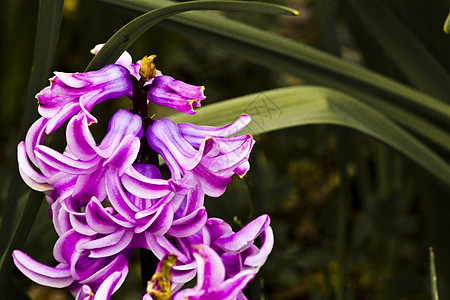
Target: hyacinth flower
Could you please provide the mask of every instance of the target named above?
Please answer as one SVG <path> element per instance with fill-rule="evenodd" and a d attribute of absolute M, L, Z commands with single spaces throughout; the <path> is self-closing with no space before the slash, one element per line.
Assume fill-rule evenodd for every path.
<path fill-rule="evenodd" d="M 102 258 L 90 258 L 86 252 L 77 249 L 78 246 L 85 241 L 86 237 L 82 237 L 77 233 L 72 230 L 67 232 L 64 236 L 57 241 L 54 248 L 54 257 L 60 263 L 55 267 L 49 267 L 37 262 L 22 252 L 17 250 L 13 251 L 13 256 L 14 262 L 18 269 L 28 277 L 35 282 L 43 285 L 58 288 L 68 287 L 71 292 L 74 296 L 79 294 L 88 287 L 90 291 L 97 292 L 101 287 L 106 288 L 104 283 L 107 278 L 113 275 L 117 279 L 110 283 L 111 293 L 119 288 L 125 279 L 128 272 L 128 260 L 131 255 L 131 251 L 125 251 L 116 255 Z"/>
<path fill-rule="evenodd" d="M 252 280 L 256 273 L 252 270 L 244 270 L 225 280 L 226 276 L 225 267 L 219 255 L 211 248 L 204 244 L 199 244 L 191 246 L 193 255 L 197 264 L 197 283 L 195 287 L 190 289 L 185 289 L 176 293 L 173 298 L 173 300 L 184 300 L 182 299 L 198 300 L 219 299 L 226 300 L 245 299 L 242 293 L 243 290 L 250 280 Z"/>
<path fill-rule="evenodd" d="M 55 287 L 68 287 L 77 299 L 108 299 L 122 284 L 128 271 L 128 260 L 135 248 L 149 249 L 159 260 L 168 255 L 177 255 L 177 261 L 172 267 L 171 293 L 177 291 L 197 274 L 205 276 L 205 269 L 198 269 L 199 265 L 209 259 L 216 261 L 219 256 L 225 274 L 221 281 L 229 283 L 240 291 L 233 278 L 239 278 L 245 272 L 256 272 L 266 259 L 273 245 L 273 236 L 267 215 L 259 217 L 237 232 L 233 232 L 230 226 L 220 219 L 208 219 L 204 203 L 205 195 L 217 197 L 223 194 L 233 174 L 243 177 L 249 168 L 248 160 L 254 141 L 251 136 L 232 136 L 248 124 L 250 117 L 244 114 L 234 123 L 220 127 L 200 126 L 189 124 L 176 124 L 167 119 L 152 120 L 148 117 L 147 104 L 153 102 L 191 114 L 204 98 L 203 87 L 190 85 L 161 74 L 154 65 L 154 56 L 145 57 L 133 65 L 130 54 L 124 53 L 114 65 L 107 66 L 98 71 L 71 74 L 56 72 L 51 84 L 37 95 L 41 117 L 31 127 L 24 142 L 18 145 L 19 170 L 25 182 L 33 189 L 44 192 L 51 207 L 51 217 L 59 238 L 54 247 L 54 256 L 58 264 L 55 268 L 42 265 L 17 249 L 13 255 L 16 266 L 31 279 L 38 283 Z M 126 95 L 134 102 L 131 111 L 119 110 L 112 116 L 105 136 L 98 145 L 90 132 L 90 125 L 98 120 L 90 113 L 93 106 L 105 100 L 120 97 Z M 67 120 L 65 151 L 61 153 L 44 144 L 45 136 L 55 131 Z M 190 247 L 194 244 L 208 245 L 215 252 L 198 259 L 199 254 Z M 170 178 L 162 178 L 158 166 L 158 154 L 162 156 L 170 171 Z M 214 283 L 207 293 L 222 289 L 222 285 Z M 262 246 L 256 247 L 254 242 L 260 236 Z"/>
<path fill-rule="evenodd" d="M 226 274 L 225 267 L 221 258 L 213 249 L 205 244 L 196 244 L 191 246 L 193 256 L 197 265 L 197 283 L 195 287 L 176 292 L 171 297 L 172 273 L 177 257 L 172 254 L 168 254 L 162 259 L 158 265 L 154 275 L 147 284 L 147 289 L 142 300 L 162 299 L 185 300 L 183 299 L 199 300 L 216 299 L 227 300 L 246 299 L 242 292 L 250 280 L 254 278 L 256 271 L 252 270 L 245 270 L 240 272 L 232 277 L 226 279 Z"/>
<path fill-rule="evenodd" d="M 266 215 L 262 215 L 249 223 L 237 232 L 234 232 L 229 224 L 222 220 L 217 218 L 212 218 L 208 219 L 204 227 L 194 235 L 182 238 L 174 238 L 170 239 L 166 236 L 155 236 L 147 235 L 147 241 L 148 245 L 152 251 L 159 259 L 163 259 L 167 254 L 173 254 L 177 256 L 177 263 L 173 266 L 172 273 L 172 289 L 176 291 L 195 276 L 197 268 L 192 250 L 191 245 L 200 244 L 208 245 L 221 257 L 225 270 L 227 278 L 230 278 L 242 271 L 251 270 L 256 273 L 266 260 L 272 249 L 273 245 L 273 233 L 270 225 L 270 218 Z M 259 236 L 261 239 L 261 246 L 257 247 L 254 243 Z"/>
<path fill-rule="evenodd" d="M 223 194 L 227 185 L 231 180 L 231 176 L 235 174 L 242 176 L 249 170 L 248 159 L 255 140 L 249 135 L 228 137 L 243 128 L 250 120 L 249 115 L 243 115 L 232 124 L 221 127 L 198 126 L 190 124 L 176 124 L 168 119 L 160 119 L 147 129 L 146 136 L 151 147 L 163 157 L 171 172 L 172 177 L 182 186 L 191 187 L 198 186 L 207 195 L 217 197 Z"/>
<path fill-rule="evenodd" d="M 128 69 L 135 84 L 139 81 L 143 80 L 143 86 L 148 88 L 147 103 L 153 102 L 159 105 L 166 106 L 187 114 L 195 114 L 194 107 L 201 107 L 201 101 L 205 99 L 204 91 L 204 87 L 191 85 L 175 79 L 169 76 L 165 75 L 155 68 L 153 61 L 156 55 L 145 57 L 133 64 L 131 55 L 125 51 L 115 63 Z M 104 44 L 98 44 L 90 53 L 97 54 Z M 133 91 L 129 90 L 127 94 L 130 99 L 133 99 Z"/>
<path fill-rule="evenodd" d="M 108 65 L 100 70 L 83 73 L 76 73 L 72 74 L 68 73 L 56 72 L 54 77 L 50 79 L 51 86 L 45 88 L 36 95 L 39 105 L 39 112 L 42 117 L 49 119 L 49 123 L 46 128 L 46 133 L 49 134 L 55 130 L 69 118 L 81 110 L 86 114 L 88 123 L 97 122 L 97 119 L 89 113 L 93 106 L 107 99 L 113 99 L 118 98 L 126 94 L 131 88 L 132 84 L 128 70 L 120 65 Z"/>

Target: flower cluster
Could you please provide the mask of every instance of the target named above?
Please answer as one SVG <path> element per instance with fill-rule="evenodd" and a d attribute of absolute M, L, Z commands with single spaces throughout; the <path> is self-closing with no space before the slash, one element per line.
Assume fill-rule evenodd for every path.
<path fill-rule="evenodd" d="M 233 136 L 250 122 L 250 116 L 243 115 L 233 123 L 222 127 L 199 126 L 191 124 L 177 124 L 168 119 L 148 119 L 147 104 L 153 102 L 189 114 L 204 100 L 203 87 L 186 84 L 156 70 L 151 55 L 133 65 L 130 55 L 125 52 L 116 63 L 95 71 L 71 74 L 56 72 L 49 87 L 44 88 L 37 96 L 41 118 L 30 127 L 25 140 L 18 145 L 18 157 L 19 169 L 23 179 L 33 189 L 44 192 L 50 207 L 52 221 L 59 237 L 52 252 L 58 265 L 50 267 L 37 262 L 19 250 L 14 251 L 13 258 L 17 268 L 32 280 L 43 285 L 60 288 L 68 287 L 76 299 L 108 299 L 121 286 L 128 272 L 128 262 L 135 248 L 149 249 L 161 262 L 156 274 L 168 255 L 177 259 L 170 266 L 170 276 L 165 276 L 172 299 L 245 299 L 242 290 L 264 263 L 273 246 L 273 236 L 268 215 L 260 216 L 236 232 L 222 219 L 208 218 L 204 203 L 204 196 L 220 197 L 234 174 L 242 177 L 249 169 L 248 159 L 254 142 L 250 135 Z M 96 143 L 89 126 L 98 121 L 90 110 L 101 101 L 127 96 L 134 102 L 131 110 L 118 110 L 110 119 L 107 133 L 100 143 Z M 66 122 L 66 146 L 62 154 L 44 143 L 45 137 L 62 127 Z M 170 172 L 170 179 L 162 178 L 159 168 L 158 156 L 162 157 Z M 160 290 L 148 287 L 142 299 L 153 299 Z M 197 276 L 197 285 L 191 289 L 181 289 L 184 284 Z M 261 241 L 257 247 L 254 242 L 258 237 Z M 101 45 L 92 50 L 95 55 Z"/>

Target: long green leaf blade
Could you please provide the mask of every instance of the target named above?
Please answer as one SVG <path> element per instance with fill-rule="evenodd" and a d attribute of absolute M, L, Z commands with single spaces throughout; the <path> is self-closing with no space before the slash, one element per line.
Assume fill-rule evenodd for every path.
<path fill-rule="evenodd" d="M 46 85 L 53 61 L 54 54 L 57 46 L 62 18 L 63 0 L 40 0 L 39 5 L 38 18 L 33 62 L 34 62 L 30 78 L 27 94 L 25 101 L 25 108 L 20 130 L 20 139 L 23 139 L 27 130 L 37 117 L 37 105 L 34 97 L 36 93 Z M 17 163 L 11 162 L 11 183 L 9 189 L 8 198 L 5 206 L 2 220 L 0 236 L 0 244 L 2 255 L 0 262 L 0 286 L 5 287 L 0 290 L 0 297 L 8 286 L 7 282 L 12 269 L 12 261 L 11 256 L 12 250 L 23 246 L 30 230 L 35 217 L 37 213 L 36 205 L 40 205 L 42 198 L 41 194 L 39 198 L 33 197 L 28 197 L 22 216 L 17 225 L 13 237 L 9 240 L 10 235 L 14 226 L 17 207 L 17 201 L 22 190 L 17 183 L 21 181 L 17 168 Z"/>
<path fill-rule="evenodd" d="M 450 75 L 432 55 L 394 15 L 378 0 L 369 0 L 365 1 L 357 0 L 347 0 L 348 7 L 354 11 L 363 27 L 374 37 L 377 42 L 383 49 L 387 56 L 391 58 L 392 62 L 401 70 L 403 75 L 415 86 L 428 93 L 446 101 L 450 92 Z"/>
<path fill-rule="evenodd" d="M 268 32 L 216 15 L 206 13 L 191 12 L 167 19 L 163 25 L 168 28 L 189 37 L 222 47 L 249 60 L 275 70 L 297 76 L 311 83 L 328 86 L 354 94 L 363 92 L 372 95 L 376 95 L 378 101 L 391 102 L 404 108 L 411 108 L 425 116 L 438 120 L 450 125 L 450 106 L 438 99 L 357 65 L 350 63 L 311 47 L 276 34 Z M 121 1 L 113 0 L 99 0 L 132 10 L 140 12 L 163 7 L 175 3 L 167 0 L 125 0 Z M 360 94 L 357 99 L 365 100 Z"/>
<path fill-rule="evenodd" d="M 446 19 L 444 23 L 443 29 L 445 33 L 450 34 L 450 12 Z"/>
<path fill-rule="evenodd" d="M 347 94 L 326 88 L 306 86 L 283 88 L 245 96 L 209 105 L 203 108 L 199 109 L 195 117 L 179 114 L 170 117 L 176 122 L 188 122 L 207 125 L 220 125 L 231 122 L 244 112 L 252 116 L 252 122 L 241 132 L 248 134 L 258 134 L 289 127 L 311 124 L 334 124 L 349 127 L 367 134 L 385 143 L 411 159 L 445 183 L 450 186 L 450 166 L 441 158 L 413 136 L 379 112 L 371 107 L 360 102 L 355 98 Z"/>
<path fill-rule="evenodd" d="M 62 18 L 62 13 L 63 1 L 40 0 L 39 8 L 34 55 L 34 64 L 31 73 L 22 121 L 19 135 L 19 139 L 23 140 L 27 131 L 30 126 L 37 118 L 37 104 L 34 95 L 48 83 L 48 77 L 51 67 L 59 36 L 60 26 Z M 14 161 L 11 168 L 11 172 L 12 176 L 8 199 L 5 209 L 8 213 L 2 218 L 0 249 L 2 252 L 8 240 L 8 238 L 14 220 L 9 219 L 14 217 L 17 203 L 19 189 L 16 183 L 21 180 L 17 170 L 17 165 Z"/>
<path fill-rule="evenodd" d="M 88 71 L 99 69 L 105 65 L 113 63 L 117 60 L 122 53 L 144 33 L 152 27 L 167 18 L 176 14 L 193 10 L 215 10 L 241 12 L 254 12 L 274 14 L 279 14 L 298 15 L 298 11 L 279 5 L 257 2 L 231 1 L 190 1 L 156 9 L 136 18 L 124 26 L 111 37 L 100 51 L 92 60 L 86 69 Z"/>

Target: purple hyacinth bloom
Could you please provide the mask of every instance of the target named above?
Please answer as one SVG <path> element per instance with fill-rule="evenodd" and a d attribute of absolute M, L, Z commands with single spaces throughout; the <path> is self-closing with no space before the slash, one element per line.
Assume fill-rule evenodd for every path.
<path fill-rule="evenodd" d="M 168 252 L 177 256 L 177 262 L 172 270 L 173 291 L 176 291 L 189 281 L 194 278 L 197 267 L 190 245 L 203 244 L 210 246 L 220 257 L 225 268 L 226 278 L 230 278 L 245 270 L 251 270 L 256 273 L 266 260 L 272 249 L 274 240 L 269 218 L 267 215 L 262 215 L 249 223 L 238 232 L 234 232 L 228 224 L 221 219 L 213 218 L 208 219 L 204 227 L 196 233 L 190 236 L 182 238 L 174 238 L 175 244 L 170 241 L 168 237 L 164 236 L 155 236 L 147 234 L 146 236 L 148 248 L 161 260 Z M 259 236 L 261 239 L 261 246 L 257 247 L 254 242 Z"/>
<path fill-rule="evenodd" d="M 144 86 L 150 85 L 150 87 L 147 99 L 148 103 L 153 102 L 159 105 L 170 107 L 184 113 L 192 115 L 195 114 L 194 107 L 201 107 L 201 101 L 205 99 L 204 90 L 204 86 L 199 86 L 191 85 L 162 74 L 159 70 L 156 70 L 155 77 L 148 78 L 145 83 Z M 128 69 L 131 75 L 135 77 L 138 80 L 142 79 L 139 73 L 141 65 L 141 60 L 137 61 L 136 64 L 133 64 L 131 55 L 125 51 L 115 63 Z M 97 54 L 104 44 L 98 44 L 90 53 Z M 131 88 L 126 95 L 131 99 L 133 99 Z"/>
<path fill-rule="evenodd" d="M 37 262 L 19 250 L 13 251 L 13 259 L 15 264 L 19 270 L 36 283 L 47 286 L 57 288 L 68 287 L 74 296 L 81 293 L 86 290 L 86 285 L 95 294 L 99 289 L 101 294 L 108 293 L 112 293 L 118 289 L 123 282 L 128 272 L 128 260 L 131 255 L 131 251 L 126 251 L 110 257 L 100 258 L 90 258 L 86 252 L 78 249 L 78 247 L 89 239 L 71 230 L 59 238 L 54 248 L 54 257 L 60 263 L 55 267 L 50 267 Z M 115 279 L 109 278 L 113 274 Z M 104 286 L 107 284 L 111 286 Z"/>
<path fill-rule="evenodd" d="M 140 147 L 140 138 L 142 134 L 142 122 L 140 117 L 124 110 L 119 110 L 111 119 L 107 133 L 100 144 L 96 144 L 89 130 L 86 114 L 79 114 L 71 119 L 67 127 L 67 147 L 65 153 L 60 153 L 45 145 L 37 145 L 33 152 L 38 167 L 49 178 L 48 183 L 52 184 L 57 191 L 59 195 L 71 196 L 86 203 L 94 196 L 102 200 L 106 197 L 106 180 L 112 176 L 121 176 L 132 164 L 136 158 Z"/>
<path fill-rule="evenodd" d="M 191 85 L 175 79 L 169 76 L 161 75 L 154 78 L 152 82 L 152 86 L 149 91 L 149 99 L 159 105 L 170 107 L 186 114 L 195 114 L 194 107 L 199 107 L 201 106 L 200 102 L 206 98 L 204 94 L 204 87 Z"/>
<path fill-rule="evenodd" d="M 39 105 L 39 113 L 44 117 L 50 119 L 49 123 L 45 131 L 49 134 L 55 130 L 69 118 L 81 110 L 87 117 L 88 124 L 97 121 L 95 117 L 91 115 L 90 111 L 93 106 L 107 99 L 113 99 L 118 98 L 126 94 L 131 88 L 131 82 L 128 70 L 122 66 L 118 65 L 108 65 L 100 70 L 83 73 L 69 73 L 55 72 L 55 76 L 50 79 L 51 86 L 45 88 L 36 95 Z"/>
<path fill-rule="evenodd" d="M 198 185 L 206 195 L 216 197 L 222 195 L 233 174 L 243 176 L 249 167 L 248 160 L 254 141 L 250 135 L 227 137 L 242 129 L 250 120 L 250 116 L 243 115 L 232 124 L 221 127 L 198 126 L 190 124 L 177 124 L 167 119 L 160 119 L 147 129 L 146 136 L 150 146 L 163 157 L 171 172 L 172 177 L 181 187 L 192 188 Z"/>
<path fill-rule="evenodd" d="M 255 271 L 251 270 L 245 270 L 238 273 L 233 277 L 226 279 L 225 268 L 219 255 L 211 248 L 204 244 L 193 245 L 193 255 L 197 264 L 197 283 L 194 288 L 182 290 L 175 294 L 172 299 L 177 300 L 189 299 L 194 300 L 213 300 L 217 299 L 226 300 L 236 300 L 242 291 L 248 283 L 255 275 Z"/>
<path fill-rule="evenodd" d="M 154 55 L 146 57 L 134 64 L 130 55 L 125 52 L 116 62 L 97 71 L 73 74 L 56 72 L 49 85 L 37 95 L 41 117 L 30 128 L 24 142 L 19 143 L 17 150 L 20 175 L 31 188 L 44 192 L 50 205 L 50 216 L 59 237 L 52 250 L 57 266 L 49 267 L 34 260 L 19 250 L 14 251 L 13 259 L 18 269 L 35 282 L 52 287 L 68 287 L 77 300 L 107 300 L 121 286 L 128 272 L 128 261 L 134 249 L 143 248 L 151 251 L 159 260 L 171 255 L 177 256 L 166 279 L 171 283 L 164 290 L 176 299 L 245 299 L 242 290 L 263 264 L 273 247 L 273 235 L 268 215 L 260 216 L 235 233 L 223 219 L 208 218 L 204 202 L 205 195 L 217 197 L 223 194 L 233 175 L 244 176 L 249 169 L 249 156 L 255 140 L 249 135 L 234 136 L 250 122 L 250 116 L 243 115 L 231 124 L 219 127 L 177 124 L 168 119 L 150 120 L 146 105 L 150 102 L 170 107 L 187 114 L 195 114 L 193 108 L 198 107 L 204 98 L 204 87 L 191 85 L 161 74 L 153 63 Z M 98 144 L 90 131 L 90 125 L 97 121 L 91 113 L 93 106 L 105 100 L 125 96 L 134 101 L 131 111 L 119 110 L 111 117 L 106 135 Z M 65 150 L 60 152 L 44 144 L 44 138 L 62 125 L 67 120 Z M 170 171 L 170 178 L 164 180 L 157 166 L 149 163 L 157 161 L 157 154 L 162 156 Z M 195 288 L 179 291 L 184 284 L 193 279 L 197 273 L 198 279 Z M 95 54 L 101 49 L 100 45 L 91 51 Z M 151 299 L 151 292 L 142 299 Z"/>

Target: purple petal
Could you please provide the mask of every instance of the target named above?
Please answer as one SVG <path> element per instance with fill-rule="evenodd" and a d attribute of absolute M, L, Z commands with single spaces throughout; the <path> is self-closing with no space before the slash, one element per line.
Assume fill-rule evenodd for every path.
<path fill-rule="evenodd" d="M 35 150 L 36 157 L 46 164 L 54 168 L 66 173 L 73 174 L 89 174 L 99 166 L 99 161 L 96 156 L 94 159 L 87 161 L 83 161 L 75 160 L 48 147 L 42 145 L 38 145 Z"/>
<path fill-rule="evenodd" d="M 99 103 L 104 100 L 118 98 L 124 95 L 130 90 L 131 86 L 130 73 L 126 68 L 118 65 L 108 65 L 100 70 L 83 73 L 75 73 L 71 74 L 67 73 L 55 72 L 55 77 L 49 80 L 51 81 L 50 89 L 46 88 L 40 93 L 36 95 L 40 106 L 39 111 L 41 115 L 47 118 L 57 119 L 59 124 L 63 122 L 81 109 L 86 114 L 88 123 L 96 122 L 96 119 L 90 114 L 90 110 L 94 105 Z M 51 131 L 55 128 L 47 128 Z"/>
<path fill-rule="evenodd" d="M 99 168 L 95 170 L 88 174 L 83 175 L 79 175 L 76 182 L 72 196 L 78 199 L 89 199 L 94 196 L 99 199 L 103 199 L 106 197 L 105 178 L 107 174 L 111 171 L 109 166 L 104 168 Z"/>
<path fill-rule="evenodd" d="M 85 161 L 94 158 L 97 154 L 95 150 L 96 144 L 94 139 L 89 129 L 86 116 L 83 114 L 79 114 L 70 120 L 67 126 L 66 135 L 67 145 L 71 152 L 78 158 Z"/>
<path fill-rule="evenodd" d="M 136 196 L 148 199 L 156 199 L 166 195 L 171 192 L 168 180 L 150 178 L 146 177 L 132 167 L 132 166 L 128 169 L 127 169 L 121 178 L 121 182 L 128 191 Z"/>
<path fill-rule="evenodd" d="M 75 230 L 71 229 L 61 236 L 59 238 L 56 242 L 54 246 L 53 253 L 54 258 L 61 263 L 65 263 L 70 265 L 78 259 L 80 253 L 76 250 L 80 245 L 89 241 L 93 238 L 84 236 L 76 232 Z"/>
<path fill-rule="evenodd" d="M 49 120 L 45 130 L 46 134 L 50 134 L 54 132 L 56 130 L 65 122 L 71 117 L 80 111 L 81 108 L 79 102 L 74 102 L 76 103 L 69 103 L 63 106 L 53 118 L 52 116 Z"/>
<path fill-rule="evenodd" d="M 205 87 L 201 86 L 193 86 L 177 80 L 169 76 L 156 76 L 152 82 L 152 87 L 149 91 L 149 99 L 156 103 L 156 104 L 166 106 L 187 114 L 195 114 L 193 107 L 197 107 L 201 106 L 200 102 L 206 98 L 203 93 Z"/>
<path fill-rule="evenodd" d="M 261 246 L 257 252 L 253 253 L 245 258 L 244 263 L 244 265 L 249 266 L 256 268 L 262 266 L 265 262 L 273 247 L 274 241 L 274 237 L 273 232 L 271 227 L 269 225 L 261 234 Z"/>
<path fill-rule="evenodd" d="M 135 227 L 135 233 L 140 233 L 144 231 L 151 233 L 156 236 L 165 234 L 169 229 L 172 223 L 173 217 L 173 211 L 171 203 L 166 203 L 158 208 L 150 218 L 144 214 L 146 214 L 146 210 L 141 211 L 136 214 L 136 218 L 139 222 L 144 224 Z M 145 217 L 149 220 L 145 222 Z M 151 207 L 151 212 L 153 209 Z"/>
<path fill-rule="evenodd" d="M 239 273 L 232 278 L 230 278 L 225 281 L 219 286 L 215 288 L 209 293 L 210 299 L 214 299 L 233 300 L 237 299 L 238 296 L 247 285 L 255 276 L 255 272 L 251 270 L 246 270 Z"/>
<path fill-rule="evenodd" d="M 128 247 L 132 241 L 133 240 L 134 232 L 131 230 L 126 230 L 124 234 L 120 240 L 115 244 L 109 245 L 105 247 L 93 249 L 91 249 L 89 257 L 94 258 L 104 257 L 108 257 L 116 254 L 122 251 Z"/>
<path fill-rule="evenodd" d="M 215 241 L 219 238 L 224 237 L 228 237 L 232 235 L 233 231 L 230 225 L 224 221 L 218 218 L 210 218 L 207 220 L 206 227 L 207 227 L 211 237 L 211 241 Z"/>
<path fill-rule="evenodd" d="M 72 228 L 69 219 L 69 214 L 66 210 L 62 208 L 61 201 L 56 201 L 51 205 L 52 215 L 53 224 L 57 234 L 60 236 L 71 229 Z"/>
<path fill-rule="evenodd" d="M 173 177 L 177 178 L 178 174 L 181 173 L 180 168 L 190 170 L 197 166 L 201 159 L 203 154 L 203 148 L 196 150 L 183 138 L 177 125 L 172 121 L 168 119 L 159 119 L 151 126 L 146 130 L 146 136 L 150 146 L 158 153 L 162 155 L 166 163 L 170 169 Z"/>
<path fill-rule="evenodd" d="M 37 173 L 29 163 L 28 159 L 26 155 L 26 147 L 24 142 L 19 142 L 17 149 L 17 155 L 19 167 L 19 171 L 22 178 L 27 185 L 33 189 L 37 191 L 48 191 L 54 189 L 51 185 L 47 183 L 48 181 L 47 177 L 46 177 L 41 174 Z"/>
<path fill-rule="evenodd" d="M 31 125 L 27 133 L 25 141 L 26 149 L 27 154 L 32 163 L 37 166 L 37 161 L 34 152 L 35 147 L 38 145 L 42 144 L 43 140 L 45 136 L 45 130 L 48 120 L 49 119 L 40 118 Z"/>
<path fill-rule="evenodd" d="M 86 236 L 94 236 L 99 233 L 91 228 L 86 221 L 86 219 L 85 215 L 81 216 L 76 214 L 71 214 L 69 215 L 70 223 L 71 225 L 74 230 L 79 233 Z"/>
<path fill-rule="evenodd" d="M 110 157 L 117 148 L 124 138 L 128 135 L 134 135 L 140 139 L 143 133 L 142 128 L 142 121 L 140 117 L 128 111 L 124 110 L 119 110 L 114 114 L 109 122 L 108 131 L 101 143 L 98 147 L 97 152 L 99 155 L 105 158 Z"/>
<path fill-rule="evenodd" d="M 177 256 L 177 261 L 186 264 L 192 262 L 186 255 L 186 254 L 182 252 L 178 249 L 164 236 L 155 236 L 149 233 L 145 232 L 145 235 L 147 247 L 146 248 L 152 251 L 157 258 L 161 260 L 165 255 L 169 253 L 173 254 Z"/>
<path fill-rule="evenodd" d="M 76 248 L 79 252 L 86 249 L 91 250 L 89 257 L 94 258 L 101 257 L 99 253 L 105 253 L 104 256 L 111 256 L 121 251 L 128 245 L 132 238 L 133 234 L 132 231 L 130 235 L 130 231 L 124 228 L 116 231 L 110 234 L 108 234 L 102 237 L 98 237 L 80 245 Z M 106 255 L 106 253 L 110 248 L 112 251 Z"/>
<path fill-rule="evenodd" d="M 199 208 L 190 214 L 186 216 L 173 221 L 171 226 L 167 233 L 175 237 L 184 237 L 192 235 L 199 231 L 203 227 L 206 222 L 207 218 L 207 214 L 204 206 Z"/>
<path fill-rule="evenodd" d="M 108 213 L 98 200 L 97 198 L 93 197 L 86 207 L 86 220 L 88 225 L 95 231 L 99 233 L 105 234 L 109 234 L 113 232 L 118 230 L 123 227 L 127 228 L 131 228 L 135 225 L 132 223 L 123 221 L 113 217 L 113 216 Z"/>
<path fill-rule="evenodd" d="M 116 272 L 120 272 L 122 275 L 119 280 L 115 285 L 113 292 L 115 292 L 121 285 L 125 279 L 128 272 L 128 262 L 127 257 L 123 254 L 118 254 L 113 260 L 99 259 L 89 259 L 93 262 L 99 261 L 103 263 L 102 267 L 100 266 L 94 269 L 90 276 L 80 282 L 80 284 L 88 284 L 96 292 L 100 287 L 107 279 L 110 275 Z"/>
<path fill-rule="evenodd" d="M 130 74 L 137 78 L 138 79 L 140 78 L 139 73 L 140 64 L 133 64 L 131 55 L 126 51 L 118 58 L 118 60 L 114 63 L 123 66 L 129 70 Z M 97 44 L 90 52 L 95 55 L 96 55 L 104 45 L 105 44 Z"/>
<path fill-rule="evenodd" d="M 197 273 L 197 284 L 196 289 L 205 289 L 207 290 L 216 286 L 223 282 L 225 278 L 225 269 L 221 259 L 215 251 L 209 247 L 203 244 L 192 246 L 193 250 L 193 255 L 197 263 L 198 268 Z"/>
<path fill-rule="evenodd" d="M 139 207 L 138 207 L 133 203 L 129 200 L 125 192 L 122 187 L 122 185 L 119 179 L 118 172 L 116 169 L 114 172 L 108 172 L 106 176 L 106 189 L 109 200 L 116 211 L 125 218 L 129 220 L 134 220 L 135 213 L 139 211 Z"/>
<path fill-rule="evenodd" d="M 96 293 L 95 292 L 95 296 L 93 300 L 109 300 L 114 291 L 118 289 L 119 283 L 123 276 L 124 275 L 120 272 L 115 272 L 106 278 L 106 279 L 100 286 Z"/>
<path fill-rule="evenodd" d="M 75 298 L 75 300 L 90 300 L 94 294 L 91 288 L 87 285 L 83 285 L 78 292 Z"/>
<path fill-rule="evenodd" d="M 29 278 L 35 282 L 42 285 L 58 288 L 68 287 L 74 281 L 71 276 L 69 268 L 66 266 L 57 268 L 49 267 L 40 263 L 35 261 L 24 253 L 18 250 L 14 250 L 12 255 L 15 264 L 20 271 Z"/>
<path fill-rule="evenodd" d="M 230 124 L 220 127 L 207 126 L 203 126 L 195 125 L 187 123 L 179 123 L 178 125 L 183 136 L 190 144 L 196 148 L 199 148 L 200 145 L 206 137 L 210 137 L 214 138 L 221 137 L 230 136 L 235 134 L 246 126 L 251 120 L 251 116 L 243 114 L 234 122 Z"/>
<path fill-rule="evenodd" d="M 249 223 L 239 231 L 227 237 L 223 237 L 216 240 L 214 244 L 225 251 L 231 254 L 235 254 L 239 252 L 243 251 L 252 245 L 255 239 L 269 226 L 270 222 L 270 218 L 266 215 L 262 215 Z"/>
<path fill-rule="evenodd" d="M 118 168 L 118 173 L 120 177 L 125 171 L 127 169 L 132 165 L 136 158 L 138 154 L 140 147 L 140 141 L 138 137 L 131 135 L 127 135 L 121 142 L 116 150 L 111 155 L 103 164 L 103 167 L 108 164 L 112 165 Z"/>

